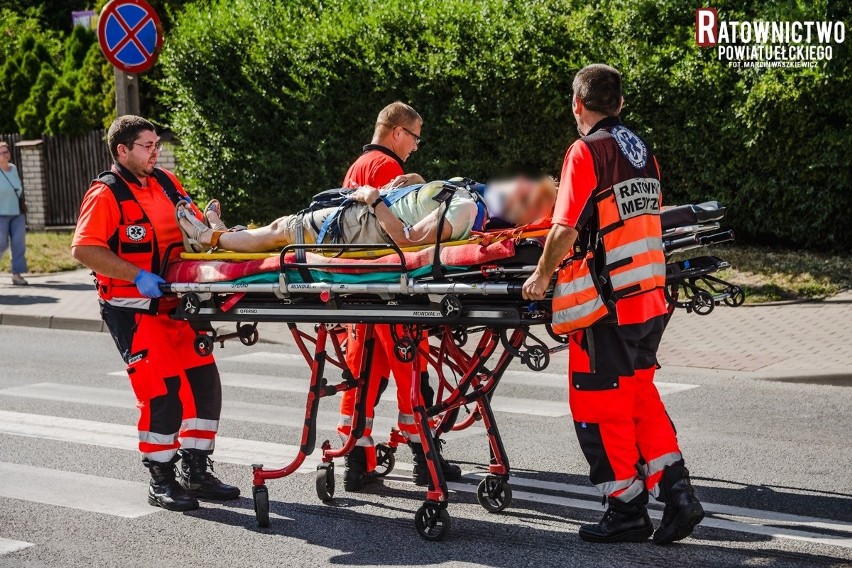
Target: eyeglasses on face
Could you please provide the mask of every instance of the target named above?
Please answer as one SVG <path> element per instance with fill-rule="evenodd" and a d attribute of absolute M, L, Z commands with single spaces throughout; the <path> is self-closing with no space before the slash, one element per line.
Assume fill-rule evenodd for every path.
<path fill-rule="evenodd" d="M 148 154 L 152 154 L 152 153 L 161 151 L 163 146 L 162 141 L 155 141 L 157 142 L 147 144 L 143 144 L 135 142 L 132 143 L 131 146 L 140 146 L 145 149 Z"/>
<path fill-rule="evenodd" d="M 401 128 L 413 138 L 418 148 L 422 146 L 424 142 L 418 135 L 414 133 L 410 130 L 403 126 L 399 126 Z"/>

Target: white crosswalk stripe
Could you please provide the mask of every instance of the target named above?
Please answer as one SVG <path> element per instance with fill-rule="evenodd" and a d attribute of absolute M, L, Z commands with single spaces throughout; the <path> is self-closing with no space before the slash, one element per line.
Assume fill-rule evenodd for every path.
<path fill-rule="evenodd" d="M 506 396 L 498 389 L 492 401 L 492 408 L 497 412 L 501 412 L 549 417 L 561 417 L 570 415 L 565 392 L 546 400 Z M 302 378 L 294 378 L 289 376 L 259 375 L 222 371 L 222 381 L 224 385 L 248 388 L 254 388 L 292 392 L 306 392 L 308 382 L 305 370 Z M 505 384 L 525 386 L 532 388 L 539 387 L 567 391 L 567 377 L 561 374 L 529 371 L 508 370 L 500 381 Z M 257 351 L 234 356 L 219 357 L 220 363 L 234 363 L 275 366 L 287 370 L 304 363 L 303 357 L 299 354 Z M 662 397 L 699 387 L 691 384 L 658 382 L 657 387 Z M 385 400 L 396 398 L 395 384 L 391 381 L 384 395 Z M 453 376 L 447 368 L 447 377 Z"/>
<path fill-rule="evenodd" d="M 699 526 L 738 532 L 852 548 L 852 523 L 711 503 L 702 501 L 707 516 Z M 600 500 L 600 494 L 594 487 L 522 478 L 511 476 L 510 480 L 513 502 L 520 501 L 560 506 L 568 508 L 603 512 L 604 508 Z M 454 492 L 474 494 L 478 491 L 476 483 L 448 482 L 449 489 Z M 649 506 L 649 515 L 658 521 L 662 516 L 661 505 L 653 502 Z M 475 482 L 485 477 L 486 473 L 466 472 L 462 479 Z M 411 485 L 409 478 L 394 474 L 387 476 L 387 480 Z M 592 497 L 586 499 L 577 495 Z M 512 508 L 521 508 L 517 504 Z"/>
<path fill-rule="evenodd" d="M 144 501 L 145 484 L 27 465 L 0 462 L 0 497 L 24 500 L 120 517 L 132 518 L 159 512 Z M 21 412 L 0 410 L 0 435 L 37 438 L 136 452 L 138 438 L 134 424 L 120 424 Z M 222 382 L 224 386 L 276 393 L 291 393 L 307 397 L 308 369 L 301 355 L 259 351 L 220 359 L 222 363 Z M 50 401 L 64 404 L 129 409 L 136 407 L 132 392 L 123 381 L 119 389 L 47 382 L 11 386 L 0 390 L 0 397 Z M 512 370 L 506 373 L 502 381 L 508 385 L 527 386 L 553 396 L 548 400 L 496 395 L 493 401 L 495 411 L 555 418 L 569 416 L 569 409 L 565 399 L 566 379 L 563 375 Z M 297 446 L 218 436 L 215 459 L 222 462 L 244 465 L 263 463 L 268 467 L 277 467 L 292 460 L 298 452 Z M 223 420 L 274 425 L 301 429 L 304 421 L 304 406 L 250 403 L 226 396 L 223 401 Z M 318 430 L 331 434 L 335 431 L 338 418 L 336 399 L 331 398 L 318 415 Z M 395 419 L 378 416 L 373 427 L 379 439 L 395 425 Z M 32 543 L 0 539 L 0 555 L 26 547 Z M 298 470 L 304 473 L 316 471 L 320 453 L 317 449 Z M 484 435 L 482 428 L 477 426 L 464 431 L 448 433 L 448 439 Z M 395 405 L 396 390 L 392 380 L 383 398 L 386 408 Z M 666 394 L 692 388 L 696 385 L 671 385 L 660 389 Z M 521 497 L 543 487 L 524 487 L 521 479 L 516 497 Z M 410 464 L 397 462 L 397 471 L 402 475 L 413 468 Z M 336 380 L 339 370 L 332 368 L 326 373 L 329 379 Z M 470 485 L 454 484 L 455 491 L 470 491 Z M 593 488 L 581 488 L 596 499 L 588 502 L 595 506 L 597 500 Z M 257 366 L 261 373 L 248 373 L 243 367 Z M 124 370 L 108 374 L 118 377 L 126 377 Z"/>
<path fill-rule="evenodd" d="M 134 426 L 43 415 L 5 411 L 0 411 L 0 433 L 20 436 L 42 438 L 70 443 L 88 444 L 105 447 L 135 451 L 138 443 L 138 434 Z M 268 466 L 280 465 L 291 460 L 299 452 L 296 446 L 217 436 L 215 458 L 222 462 L 245 465 L 262 462 Z M 306 471 L 313 471 L 319 462 L 316 450 L 313 456 L 309 456 L 301 468 Z"/>
<path fill-rule="evenodd" d="M 0 556 L 1 556 L 22 550 L 29 547 L 34 546 L 34 543 L 9 539 L 0 537 Z"/>
<path fill-rule="evenodd" d="M 17 464 L 4 463 L 0 462 L 0 478 L 3 482 L 0 486 L 0 497 L 19 499 L 127 518 L 136 518 L 156 512 L 145 500 L 146 484 L 91 475 Z"/>
<path fill-rule="evenodd" d="M 54 383 L 37 383 L 7 388 L 0 390 L 0 396 L 8 396 L 119 408 L 136 408 L 136 401 L 130 388 L 110 389 Z M 276 425 L 301 429 L 304 424 L 305 407 L 292 407 L 242 402 L 225 397 L 222 404 L 222 420 Z M 336 432 L 339 413 L 335 411 L 318 411 L 317 429 L 324 432 Z M 391 429 L 397 426 L 397 422 L 393 419 L 377 416 L 374 421 L 373 431 L 378 441 L 384 435 L 389 435 Z M 484 432 L 478 428 L 472 428 L 464 431 L 448 433 L 447 439 L 458 439 L 480 435 Z"/>

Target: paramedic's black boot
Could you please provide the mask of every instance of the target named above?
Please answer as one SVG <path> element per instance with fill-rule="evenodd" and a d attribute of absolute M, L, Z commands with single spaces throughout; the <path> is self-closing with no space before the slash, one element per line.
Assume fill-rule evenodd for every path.
<path fill-rule="evenodd" d="M 179 481 L 181 486 L 190 494 L 195 497 L 216 500 L 228 500 L 240 497 L 240 491 L 238 487 L 226 484 L 212 474 L 212 462 L 206 452 L 198 450 L 179 450 L 181 461 L 179 472 Z M 210 466 L 211 471 L 206 470 Z"/>
<path fill-rule="evenodd" d="M 367 465 L 366 448 L 359 446 L 355 446 L 351 452 L 344 457 L 345 468 L 343 478 L 345 491 L 352 492 L 357 492 L 361 490 L 364 485 L 371 483 L 376 480 L 375 472 L 367 472 Z"/>
<path fill-rule="evenodd" d="M 596 524 L 580 526 L 579 535 L 583 541 L 599 543 L 634 542 L 645 542 L 653 532 L 653 526 L 647 511 L 648 493 L 644 491 L 628 503 L 615 498 L 608 498 L 609 506 L 602 519 Z"/>
<path fill-rule="evenodd" d="M 665 467 L 659 486 L 660 493 L 658 499 L 666 504 L 660 526 L 653 536 L 654 543 L 663 545 L 687 538 L 704 517 L 705 513 L 695 494 L 689 478 L 689 473 L 682 460 Z"/>
<path fill-rule="evenodd" d="M 416 485 L 421 486 L 428 486 L 430 483 L 430 479 L 427 462 L 422 444 L 418 443 L 408 442 L 414 456 L 413 480 Z M 445 481 L 456 481 L 462 477 L 462 471 L 460 467 L 445 460 L 440 452 L 440 447 L 444 441 L 438 438 L 435 445 L 439 448 L 438 455 L 438 462 L 444 477 Z"/>
<path fill-rule="evenodd" d="M 175 469 L 174 464 L 177 459 L 177 455 L 173 460 L 166 462 L 159 462 L 143 459 L 143 464 L 149 469 L 151 480 L 148 491 L 148 501 L 150 505 L 160 507 L 172 511 L 187 511 L 199 508 L 198 501 L 186 492 L 175 479 Z"/>

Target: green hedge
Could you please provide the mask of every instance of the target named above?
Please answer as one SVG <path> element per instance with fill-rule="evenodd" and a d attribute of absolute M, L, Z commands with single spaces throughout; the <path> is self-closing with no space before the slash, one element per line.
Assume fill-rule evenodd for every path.
<path fill-rule="evenodd" d="M 277 5 L 246 0 L 199 1 L 187 5 L 177 16 L 162 55 L 161 103 L 172 112 L 169 122 L 181 141 L 181 171 L 189 187 L 199 195 L 223 197 L 230 221 L 265 221 L 303 206 L 315 191 L 340 184 L 347 167 L 369 139 L 377 110 L 397 98 L 411 103 L 426 118 L 422 134 L 428 143 L 406 166 L 430 179 L 462 174 L 481 179 L 512 171 L 529 170 L 558 174 L 566 147 L 577 137 L 570 104 L 572 75 L 586 63 L 606 61 L 624 72 L 626 105 L 623 118 L 651 143 L 660 159 L 668 203 L 718 198 L 730 207 L 729 221 L 743 240 L 849 250 L 852 246 L 852 182 L 848 156 L 852 104 L 845 91 L 850 83 L 849 41 L 835 48 L 834 59 L 820 68 L 747 71 L 729 69 L 694 43 L 694 8 L 679 0 L 614 2 L 606 5 L 578 0 L 380 0 L 310 0 Z M 767 9 L 761 1 L 715 3 L 726 20 L 788 18 L 848 20 L 848 9 L 822 0 L 809 8 Z"/>

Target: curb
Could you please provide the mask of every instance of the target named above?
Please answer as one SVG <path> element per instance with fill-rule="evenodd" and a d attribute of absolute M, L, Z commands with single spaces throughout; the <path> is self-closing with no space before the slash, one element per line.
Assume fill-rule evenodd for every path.
<path fill-rule="evenodd" d="M 4 314 L 0 313 L 0 325 L 5 325 L 49 329 L 100 332 L 105 331 L 103 321 L 97 320 L 56 316 L 48 316 L 25 314 Z"/>
<path fill-rule="evenodd" d="M 48 316 L 28 314 L 6 314 L 0 313 L 0 325 L 14 326 L 73 331 L 100 332 L 108 332 L 102 320 L 97 320 L 56 316 Z M 265 338 L 262 333 L 258 343 L 280 345 L 285 344 L 286 341 Z"/>

